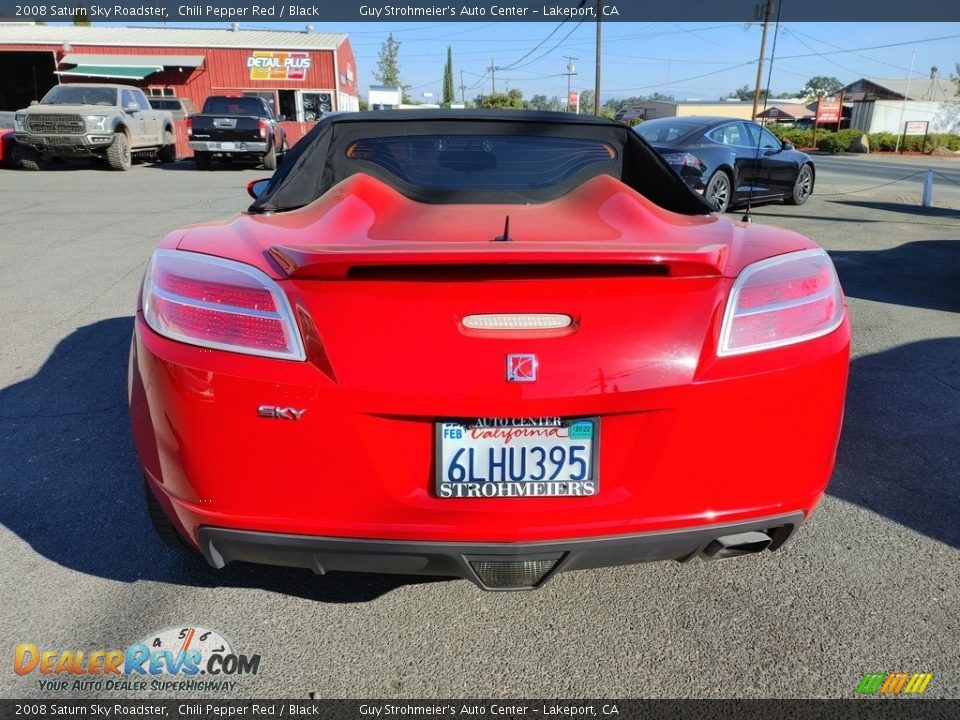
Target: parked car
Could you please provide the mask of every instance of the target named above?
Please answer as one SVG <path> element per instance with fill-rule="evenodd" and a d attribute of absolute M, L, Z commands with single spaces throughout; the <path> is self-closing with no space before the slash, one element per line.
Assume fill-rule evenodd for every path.
<path fill-rule="evenodd" d="M 216 156 L 223 159 L 256 159 L 267 170 L 276 170 L 278 159 L 288 150 L 285 133 L 280 123 L 285 117 L 276 117 L 268 103 L 260 97 L 252 96 L 239 97 L 211 96 L 204 103 L 202 114 L 187 118 L 187 131 L 197 169 L 210 169 L 212 161 Z"/>
<path fill-rule="evenodd" d="M 71 157 L 96 157 L 105 159 L 111 169 L 126 170 L 132 166 L 132 152 L 154 151 L 159 162 L 173 162 L 176 158 L 175 137 L 173 131 L 173 117 L 169 112 L 153 110 L 140 88 L 121 85 L 91 84 L 71 84 L 54 86 L 40 102 L 15 113 L 16 137 L 19 145 L 24 168 L 38 170 L 49 159 Z"/>
<path fill-rule="evenodd" d="M 152 255 L 142 284 L 129 363 L 130 412 L 151 518 L 162 539 L 202 553 L 214 568 L 241 561 L 332 570 L 459 576 L 487 589 L 534 588 L 562 571 L 663 559 L 726 558 L 779 548 L 817 506 L 832 472 L 842 420 L 851 328 L 831 258 L 806 237 L 768 225 L 738 223 L 706 206 L 641 138 L 613 120 L 567 114 L 514 111 L 389 111 L 328 115 L 296 146 L 273 178 L 249 183 L 253 204 L 239 217 L 172 232 Z"/>
<path fill-rule="evenodd" d="M 0 112 L 0 165 L 8 167 L 20 168 L 20 158 L 19 147 L 16 141 L 14 126 L 14 112 Z"/>
<path fill-rule="evenodd" d="M 176 120 L 182 120 L 188 117 L 198 114 L 197 108 L 189 98 L 185 98 L 161 96 L 149 96 L 150 105 L 155 109 L 169 111 Z"/>
<path fill-rule="evenodd" d="M 796 205 L 803 204 L 813 192 L 815 177 L 814 163 L 809 156 L 795 149 L 791 143 L 779 139 L 768 130 L 753 122 L 722 117 L 692 116 L 651 119 L 633 129 L 655 148 L 680 175 L 692 189 L 702 194 L 708 203 L 720 212 L 749 202 L 757 203 L 779 200 Z"/>

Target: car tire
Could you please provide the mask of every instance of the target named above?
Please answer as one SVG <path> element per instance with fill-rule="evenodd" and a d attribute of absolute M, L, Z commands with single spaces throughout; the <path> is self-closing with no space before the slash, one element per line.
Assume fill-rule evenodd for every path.
<path fill-rule="evenodd" d="M 711 177 L 704 192 L 704 199 L 718 212 L 725 213 L 729 207 L 732 197 L 733 182 L 731 177 L 725 170 L 718 170 Z"/>
<path fill-rule="evenodd" d="M 791 194 L 785 197 L 785 203 L 792 205 L 800 205 L 804 204 L 813 192 L 814 182 L 814 172 L 809 164 L 805 164 L 800 170 L 794 184 Z"/>
<path fill-rule="evenodd" d="M 38 153 L 31 147 L 27 146 L 22 148 L 20 152 L 20 167 L 27 170 L 38 171 L 43 168 L 43 161 Z"/>
<path fill-rule="evenodd" d="M 157 158 L 158 162 L 166 164 L 176 162 L 176 144 L 174 136 L 172 132 L 168 130 L 164 134 L 164 143 L 157 154 Z"/>
<path fill-rule="evenodd" d="M 277 166 L 277 153 L 275 145 L 271 145 L 270 149 L 267 152 L 262 159 L 262 165 L 265 170 L 276 170 Z"/>
<path fill-rule="evenodd" d="M 194 151 L 194 161 L 198 170 L 210 170 L 212 163 L 212 157 L 211 153 L 204 151 Z"/>
<path fill-rule="evenodd" d="M 195 552 L 195 548 L 184 541 L 161 507 L 146 479 L 143 480 L 143 492 L 151 524 L 159 538 L 167 545 L 177 550 Z"/>
<path fill-rule="evenodd" d="M 7 153 L 7 164 L 12 168 L 21 168 L 21 156 L 20 145 L 15 141 L 11 143 L 10 142 Z"/>
<path fill-rule="evenodd" d="M 132 157 L 127 136 L 124 132 L 119 132 L 114 135 L 113 141 L 107 150 L 106 156 L 109 166 L 112 170 L 125 171 L 129 170 L 132 165 Z"/>

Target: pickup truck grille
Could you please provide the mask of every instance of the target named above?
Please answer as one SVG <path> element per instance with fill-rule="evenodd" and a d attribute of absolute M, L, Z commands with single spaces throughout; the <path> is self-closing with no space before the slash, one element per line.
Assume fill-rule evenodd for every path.
<path fill-rule="evenodd" d="M 40 134 L 82 134 L 85 130 L 85 124 L 79 115 L 54 114 L 45 114 L 41 115 L 28 115 L 27 122 L 28 132 Z"/>

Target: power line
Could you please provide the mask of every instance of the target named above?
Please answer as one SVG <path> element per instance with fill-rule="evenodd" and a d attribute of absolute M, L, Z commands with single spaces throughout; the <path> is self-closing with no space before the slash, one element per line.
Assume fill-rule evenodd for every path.
<path fill-rule="evenodd" d="M 757 60 L 753 59 L 714 71 L 691 77 L 678 80 L 673 80 L 671 84 L 679 84 L 718 74 L 741 67 L 755 64 Z M 658 82 L 650 85 L 637 87 L 625 88 L 616 88 L 612 89 L 619 92 L 644 90 L 662 86 L 663 82 Z"/>
<path fill-rule="evenodd" d="M 843 50 L 840 46 L 834 44 L 815 37 L 789 26 L 784 28 L 788 32 L 797 40 L 806 46 L 797 36 L 802 36 L 814 41 L 828 46 L 838 50 Z M 855 52 L 852 52 L 860 57 L 869 61 L 887 66 L 895 69 L 909 71 L 906 67 L 890 63 Z"/>
<path fill-rule="evenodd" d="M 510 64 L 499 68 L 502 70 L 507 70 L 512 69 L 535 52 L 547 42 L 567 21 L 567 19 L 561 22 L 542 40 L 538 44 L 519 59 Z"/>
<path fill-rule="evenodd" d="M 778 59 L 793 59 L 817 56 L 832 55 L 844 53 L 851 53 L 866 50 L 882 49 L 944 40 L 960 38 L 960 34 L 943 36 L 893 43 L 881 45 L 848 49 L 840 49 L 833 51 L 829 51 L 822 53 L 800 54 L 787 56 L 783 56 Z"/>

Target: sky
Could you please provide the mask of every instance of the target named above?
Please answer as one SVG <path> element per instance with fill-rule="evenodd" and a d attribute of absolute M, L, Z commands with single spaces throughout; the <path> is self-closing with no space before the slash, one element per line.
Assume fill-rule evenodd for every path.
<path fill-rule="evenodd" d="M 596 25 L 572 20 L 565 23 L 501 22 L 311 23 L 316 32 L 347 32 L 356 55 L 361 89 L 377 82 L 373 77 L 380 47 L 390 32 L 400 43 L 399 63 L 403 83 L 410 86 L 411 99 L 429 103 L 442 96 L 442 79 L 447 45 L 452 46 L 456 93 L 460 97 L 461 70 L 467 99 L 491 92 L 490 64 L 494 63 L 497 91 L 519 88 L 528 99 L 535 94 L 564 97 L 567 89 L 566 56 L 575 57 L 571 89 L 580 90 L 594 87 Z M 716 100 L 743 85 L 754 87 L 762 23 L 645 23 L 603 22 L 601 100 L 662 92 L 683 99 Z M 940 78 L 955 74 L 960 57 L 960 23 L 782 23 L 776 33 L 771 23 L 765 56 L 775 53 L 770 84 L 771 93 L 796 92 L 814 75 L 835 76 L 846 84 L 862 77 L 908 77 L 913 62 L 913 78 L 920 83 L 929 82 L 931 66 L 939 67 Z M 241 28 L 304 30 L 304 23 L 243 24 Z M 229 23 L 194 23 L 198 26 L 229 27 Z M 768 83 L 769 59 L 763 72 L 763 87 Z"/>

